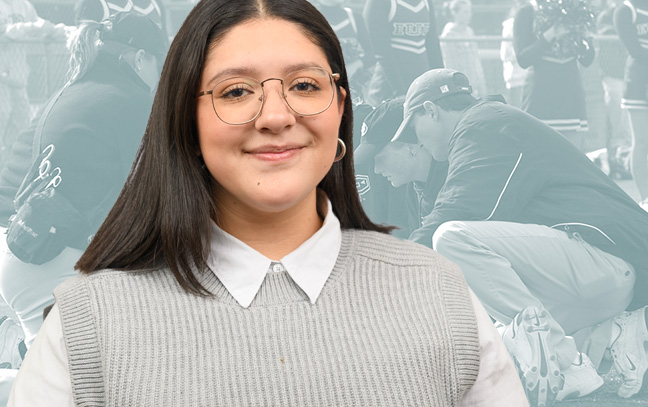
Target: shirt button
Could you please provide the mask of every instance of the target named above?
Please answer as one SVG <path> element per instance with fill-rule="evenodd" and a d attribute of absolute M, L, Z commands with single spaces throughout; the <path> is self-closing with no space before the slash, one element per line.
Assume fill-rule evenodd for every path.
<path fill-rule="evenodd" d="M 282 264 L 280 263 L 273 263 L 272 268 L 274 272 L 278 273 L 284 271 L 284 268 Z"/>

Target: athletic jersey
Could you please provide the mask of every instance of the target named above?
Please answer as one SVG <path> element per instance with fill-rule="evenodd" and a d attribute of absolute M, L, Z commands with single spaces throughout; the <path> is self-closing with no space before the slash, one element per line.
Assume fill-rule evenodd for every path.
<path fill-rule="evenodd" d="M 401 67 L 404 79 L 408 84 L 421 74 L 429 69 L 429 61 L 427 57 L 426 37 L 430 29 L 430 7 L 427 0 L 392 0 L 388 18 L 391 29 L 390 45 L 393 51 L 393 55 Z M 407 1 L 414 1 L 413 5 Z"/>

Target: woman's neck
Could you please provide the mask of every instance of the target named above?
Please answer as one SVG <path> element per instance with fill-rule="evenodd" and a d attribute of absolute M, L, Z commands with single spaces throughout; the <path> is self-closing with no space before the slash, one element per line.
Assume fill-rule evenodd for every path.
<path fill-rule="evenodd" d="M 220 228 L 270 259 L 277 261 L 292 252 L 319 230 L 323 223 L 323 219 L 318 215 L 317 206 L 319 200 L 314 192 L 305 199 L 290 209 L 278 212 L 270 212 L 259 211 L 239 205 L 219 205 L 219 218 L 217 223 Z M 319 212 L 325 214 L 326 210 Z"/>

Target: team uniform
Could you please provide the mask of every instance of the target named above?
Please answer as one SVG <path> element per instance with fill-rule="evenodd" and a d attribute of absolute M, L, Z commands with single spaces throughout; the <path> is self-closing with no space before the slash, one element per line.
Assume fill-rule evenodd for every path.
<path fill-rule="evenodd" d="M 564 58 L 559 58 L 549 55 L 551 44 L 534 32 L 534 9 L 532 5 L 527 5 L 520 8 L 514 17 L 514 29 L 513 42 L 518 64 L 523 68 L 528 68 L 523 94 L 522 109 L 543 121 L 558 131 L 588 131 L 587 115 L 585 100 L 585 93 L 578 65 L 589 66 L 594 61 L 595 51 L 591 45 L 582 55 L 576 55 Z"/>
<path fill-rule="evenodd" d="M 390 97 L 405 94 L 411 82 L 422 73 L 431 69 L 443 67 L 443 60 L 436 30 L 435 14 L 431 3 L 427 0 L 368 0 L 365 7 L 364 16 L 378 62 L 369 86 L 369 95 L 372 103 L 377 104 Z"/>
<path fill-rule="evenodd" d="M 628 53 L 624 78 L 624 91 L 621 106 L 627 109 L 648 109 L 648 0 L 627 0 L 618 7 L 615 13 L 614 20 L 617 32 Z"/>

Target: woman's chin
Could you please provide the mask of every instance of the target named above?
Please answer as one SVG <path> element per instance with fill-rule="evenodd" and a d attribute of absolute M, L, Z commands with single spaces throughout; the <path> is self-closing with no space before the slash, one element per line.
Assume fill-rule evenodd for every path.
<path fill-rule="evenodd" d="M 306 202 L 311 194 L 301 195 L 297 194 L 295 189 L 287 188 L 268 188 L 268 190 L 261 192 L 249 202 L 249 206 L 260 212 L 266 212 L 270 214 L 277 214 L 298 208 Z M 314 194 L 315 189 L 313 189 L 313 198 Z"/>

